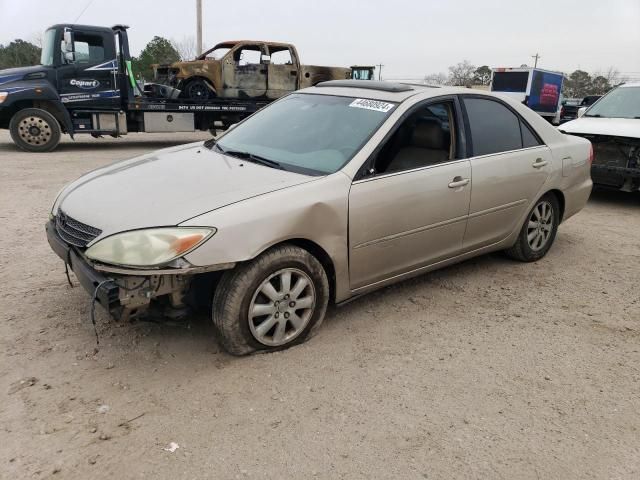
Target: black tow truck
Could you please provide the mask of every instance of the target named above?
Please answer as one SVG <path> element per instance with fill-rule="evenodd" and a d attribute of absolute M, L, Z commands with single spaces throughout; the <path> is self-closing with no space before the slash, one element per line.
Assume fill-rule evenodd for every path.
<path fill-rule="evenodd" d="M 41 65 L 0 70 L 0 128 L 9 129 L 14 142 L 21 149 L 32 152 L 46 152 L 55 149 L 63 133 L 73 136 L 80 134 L 118 137 L 131 132 L 182 132 L 223 130 L 267 104 L 269 99 L 231 99 L 215 98 L 204 100 L 181 99 L 179 90 L 160 84 L 138 84 L 132 71 L 127 32 L 128 26 L 117 25 L 112 28 L 70 24 L 57 24 L 46 30 L 43 40 Z"/>

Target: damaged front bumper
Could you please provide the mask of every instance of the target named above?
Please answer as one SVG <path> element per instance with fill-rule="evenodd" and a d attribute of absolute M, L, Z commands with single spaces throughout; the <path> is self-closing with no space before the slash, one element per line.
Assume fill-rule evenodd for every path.
<path fill-rule="evenodd" d="M 630 192 L 640 190 L 640 139 L 610 136 L 592 135 L 585 135 L 592 143 L 594 150 L 594 159 L 591 169 L 592 178 L 594 183 Z"/>
<path fill-rule="evenodd" d="M 141 270 L 117 267 L 90 262 L 77 250 L 65 242 L 57 232 L 54 219 L 46 224 L 47 239 L 52 249 L 71 269 L 85 290 L 116 319 L 127 319 L 140 316 L 147 312 L 153 300 L 157 299 L 162 314 L 174 317 L 182 316 L 188 311 L 186 300 L 193 278 L 199 274 L 234 268 L 233 263 L 201 267 L 172 268 L 148 270 Z"/>

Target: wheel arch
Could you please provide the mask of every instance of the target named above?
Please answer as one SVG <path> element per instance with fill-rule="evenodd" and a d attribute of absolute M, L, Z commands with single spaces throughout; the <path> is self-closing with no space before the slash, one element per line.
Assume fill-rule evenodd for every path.
<path fill-rule="evenodd" d="M 335 303 L 336 283 L 336 276 L 334 263 L 331 257 L 325 249 L 317 243 L 311 240 L 304 238 L 289 238 L 272 244 L 260 251 L 254 258 L 273 248 L 285 245 L 293 245 L 303 249 L 315 257 L 320 262 L 324 269 L 329 283 L 330 294 L 329 303 Z"/>
<path fill-rule="evenodd" d="M 2 128 L 7 128 L 12 117 L 22 110 L 29 108 L 37 108 L 48 112 L 57 120 L 61 128 L 62 133 L 68 133 L 73 139 L 73 134 L 74 132 L 70 115 L 60 102 L 53 100 L 39 99 L 35 100 L 27 99 L 22 99 L 15 102 L 8 107 L 6 113 L 3 112 Z"/>
<path fill-rule="evenodd" d="M 180 90 L 184 90 L 188 84 L 194 81 L 199 80 L 203 81 L 208 84 L 217 97 L 218 92 L 216 88 L 214 83 L 211 78 L 201 75 L 194 75 L 183 79 L 180 84 Z"/>
<path fill-rule="evenodd" d="M 555 196 L 558 202 L 560 209 L 559 214 L 560 224 L 563 220 L 565 209 L 565 197 L 563 193 L 563 192 L 558 189 L 552 189 L 545 193 L 550 194 Z"/>

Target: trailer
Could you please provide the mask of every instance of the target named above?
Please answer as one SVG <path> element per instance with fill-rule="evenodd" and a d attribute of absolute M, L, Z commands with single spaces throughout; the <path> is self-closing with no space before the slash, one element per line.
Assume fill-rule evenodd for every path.
<path fill-rule="evenodd" d="M 43 41 L 41 65 L 9 69 L 0 71 L 0 128 L 9 129 L 14 142 L 21 149 L 32 152 L 47 152 L 56 148 L 63 133 L 74 137 L 80 134 L 119 137 L 130 132 L 142 132 L 157 133 L 223 130 L 272 101 L 266 98 L 214 98 L 198 100 L 180 98 L 179 90 L 166 85 L 154 84 L 138 85 L 132 70 L 126 26 L 101 27 L 71 24 L 57 24 L 46 30 Z"/>
<path fill-rule="evenodd" d="M 559 124 L 561 95 L 564 77 L 563 73 L 528 67 L 512 68 L 501 67 L 492 69 L 490 88 L 492 92 L 501 93 L 517 100 L 526 105 L 554 125 Z"/>

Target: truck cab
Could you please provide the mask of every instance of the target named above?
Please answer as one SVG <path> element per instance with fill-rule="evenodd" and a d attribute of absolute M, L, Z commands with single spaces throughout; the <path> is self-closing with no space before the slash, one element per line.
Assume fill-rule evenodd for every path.
<path fill-rule="evenodd" d="M 302 65 L 297 51 L 294 45 L 288 43 L 254 40 L 237 40 L 222 42 L 190 61 L 182 61 L 167 65 L 155 65 L 154 81 L 179 89 L 183 98 L 194 100 L 205 100 L 213 98 L 264 98 L 273 100 L 300 88 L 311 86 L 323 81 L 351 78 L 351 70 L 347 68 Z"/>

